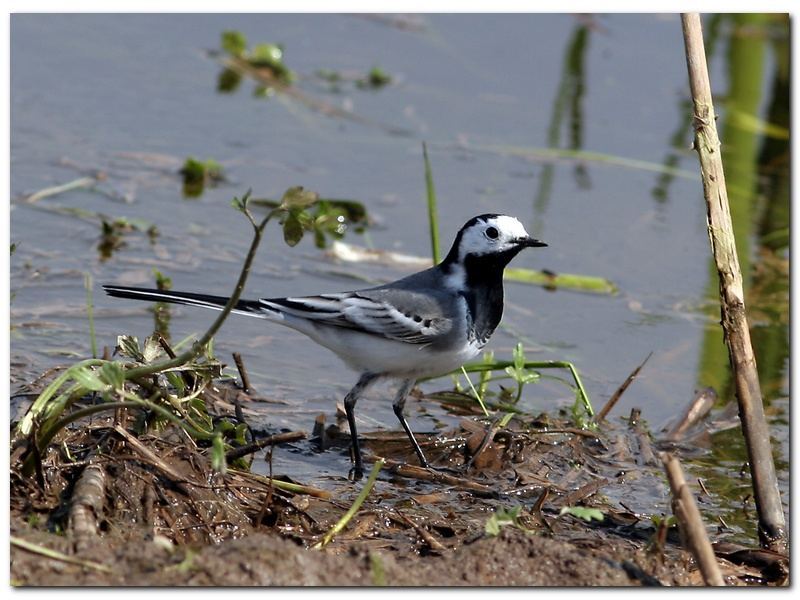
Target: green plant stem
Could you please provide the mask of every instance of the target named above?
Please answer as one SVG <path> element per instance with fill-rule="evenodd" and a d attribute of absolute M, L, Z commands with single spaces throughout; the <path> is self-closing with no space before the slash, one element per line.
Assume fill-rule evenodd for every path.
<path fill-rule="evenodd" d="M 94 177 L 83 177 L 64 184 L 43 189 L 28 196 L 25 201 L 31 204 L 47 197 L 59 194 L 76 189 L 92 187 L 101 180 Z"/>
<path fill-rule="evenodd" d="M 261 241 L 264 228 L 277 211 L 271 211 L 258 226 L 245 206 L 243 211 L 253 227 L 254 231 L 254 237 L 242 268 L 239 278 L 232 294 L 225 306 L 211 326 L 199 340 L 193 343 L 190 349 L 182 353 L 175 358 L 164 362 L 130 369 L 125 372 L 126 379 L 157 373 L 161 371 L 182 365 L 199 355 L 220 328 L 232 310 L 237 304 L 245 286 L 256 251 Z"/>
<path fill-rule="evenodd" d="M 438 220 L 437 201 L 432 172 L 425 142 L 423 142 L 423 155 L 425 171 L 426 192 L 430 231 L 431 244 L 433 263 L 438 264 L 441 260 L 439 238 Z"/>
<path fill-rule="evenodd" d="M 348 511 L 343 516 L 331 529 L 328 533 L 326 533 L 322 540 L 313 546 L 316 549 L 321 549 L 330 543 L 335 535 L 341 531 L 349 522 L 357 512 L 369 494 L 377 478 L 378 474 L 383 467 L 385 460 L 379 459 L 374 465 L 368 478 L 363 488 Z"/>
<path fill-rule="evenodd" d="M 523 368 L 538 369 L 568 369 L 574 380 L 582 403 L 585 411 L 589 417 L 594 416 L 594 411 L 586 391 L 579 376 L 577 371 L 572 363 L 565 361 L 526 361 Z M 514 361 L 497 361 L 490 363 L 476 363 L 464 365 L 463 369 L 466 373 L 499 370 L 503 370 L 507 367 L 514 366 Z"/>
<path fill-rule="evenodd" d="M 34 421 L 43 413 L 51 398 L 72 375 L 75 370 L 102 364 L 107 361 L 100 359 L 88 359 L 75 364 L 51 382 L 34 401 L 28 411 L 23 417 L 18 424 L 15 433 L 15 439 L 29 435 L 31 433 Z"/>
<path fill-rule="evenodd" d="M 41 450 L 47 445 L 55 433 L 71 423 L 83 418 L 99 413 L 120 408 L 143 408 L 141 402 L 127 401 L 118 401 L 114 402 L 109 402 L 90 406 L 77 410 L 62 418 L 53 425 L 51 429 L 53 433 L 44 443 L 39 442 Z"/>
<path fill-rule="evenodd" d="M 195 438 L 209 440 L 221 434 L 214 432 L 205 432 L 186 422 L 165 408 L 149 400 L 143 400 L 131 393 L 125 392 L 123 396 L 129 400 L 125 401 L 110 402 L 82 408 L 63 417 L 49 426 L 42 429 L 41 435 L 37 437 L 36 444 L 41 455 L 57 433 L 72 423 L 82 418 L 95 414 L 119 408 L 140 408 L 150 410 L 173 422 Z M 35 454 L 31 452 L 25 459 L 21 468 L 22 473 L 28 475 L 33 472 L 35 458 Z"/>
<path fill-rule="evenodd" d="M 485 416 L 490 416 L 482 397 L 477 391 L 463 366 L 462 366 L 461 370 L 468 383 L 471 390 L 481 407 L 483 411 Z"/>
<path fill-rule="evenodd" d="M 245 475 L 267 484 L 283 490 L 298 494 L 303 494 L 312 496 L 327 500 L 331 499 L 332 495 L 329 491 L 300 484 L 292 483 L 246 471 L 239 471 L 236 469 L 229 469 L 230 472 L 235 473 L 240 472 Z"/>

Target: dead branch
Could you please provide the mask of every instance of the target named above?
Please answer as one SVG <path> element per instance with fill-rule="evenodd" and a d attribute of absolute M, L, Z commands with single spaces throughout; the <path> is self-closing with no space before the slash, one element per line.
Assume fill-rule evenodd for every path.
<path fill-rule="evenodd" d="M 725 586 L 722 575 L 700 514 L 691 491 L 686 482 L 678 459 L 667 453 L 662 453 L 661 458 L 664 464 L 672 493 L 673 498 L 672 503 L 673 513 L 678 521 L 685 543 L 695 558 L 706 585 L 713 586 Z"/>

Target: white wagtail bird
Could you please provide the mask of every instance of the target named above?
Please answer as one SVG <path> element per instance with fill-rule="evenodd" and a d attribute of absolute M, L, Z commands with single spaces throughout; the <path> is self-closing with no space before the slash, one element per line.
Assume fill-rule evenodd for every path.
<path fill-rule="evenodd" d="M 301 332 L 339 356 L 346 364 L 360 373 L 360 378 L 343 400 L 352 440 L 355 478 L 363 475 L 363 466 L 353 409 L 366 388 L 381 378 L 395 378 L 402 381 L 393 401 L 393 408 L 423 467 L 429 465 L 403 414 L 406 398 L 418 378 L 443 375 L 456 369 L 478 355 L 500 322 L 503 311 L 503 270 L 523 248 L 548 245 L 529 236 L 522 224 L 513 216 L 485 214 L 470 219 L 459 231 L 447 256 L 440 264 L 385 285 L 362 290 L 297 297 L 240 300 L 232 312 L 276 322 Z M 114 297 L 182 304 L 221 310 L 229 298 L 204 294 L 104 285 L 105 292 Z"/>

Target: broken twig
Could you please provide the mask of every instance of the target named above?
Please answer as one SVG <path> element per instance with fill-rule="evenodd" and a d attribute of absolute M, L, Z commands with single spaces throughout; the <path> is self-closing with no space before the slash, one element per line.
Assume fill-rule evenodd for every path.
<path fill-rule="evenodd" d="M 672 505 L 674 514 L 678 522 L 686 544 L 696 560 L 706 585 L 715 586 L 725 586 L 722 575 L 700 514 L 691 491 L 686 483 L 679 461 L 673 456 L 667 453 L 662 453 L 661 458 L 665 467 L 673 497 Z"/>
<path fill-rule="evenodd" d="M 645 365 L 653 353 L 651 352 L 644 360 L 626 379 L 614 393 L 598 413 L 595 418 L 595 423 L 604 420 L 605 418 L 618 401 L 622 395 L 638 375 L 641 370 Z"/>
<path fill-rule="evenodd" d="M 301 431 L 294 431 L 274 435 L 259 439 L 250 444 L 234 448 L 226 452 L 226 460 L 231 461 L 255 452 L 269 446 L 297 441 L 305 438 L 306 434 Z"/>

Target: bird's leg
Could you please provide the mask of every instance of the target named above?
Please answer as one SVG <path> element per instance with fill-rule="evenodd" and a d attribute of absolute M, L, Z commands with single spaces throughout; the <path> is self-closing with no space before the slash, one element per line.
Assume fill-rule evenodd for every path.
<path fill-rule="evenodd" d="M 428 468 L 429 464 L 413 434 L 403 414 L 405 402 L 409 392 L 413 387 L 415 383 L 415 379 L 405 379 L 402 382 L 393 402 L 393 410 L 410 440 L 422 467 Z"/>
<path fill-rule="evenodd" d="M 363 463 L 358 439 L 354 413 L 354 407 L 359 397 L 368 386 L 380 376 L 372 373 L 364 373 L 353 387 L 344 398 L 344 406 L 350 430 L 354 460 L 354 467 L 353 471 L 354 479 L 361 479 L 363 476 Z"/>

